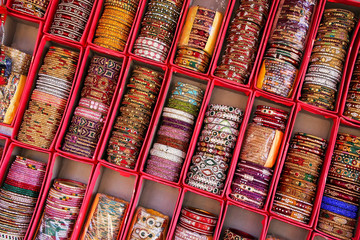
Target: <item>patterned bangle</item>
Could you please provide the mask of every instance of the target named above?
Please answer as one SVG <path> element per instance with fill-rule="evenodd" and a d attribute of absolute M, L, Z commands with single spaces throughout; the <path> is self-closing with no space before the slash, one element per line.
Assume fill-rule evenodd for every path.
<path fill-rule="evenodd" d="M 339 225 L 335 224 L 330 225 L 329 223 L 325 221 L 319 220 L 318 224 L 318 228 L 322 231 L 331 235 L 337 237 L 341 239 L 351 239 L 353 236 L 353 230 L 349 229 L 344 229 L 343 225 Z"/>
<path fill-rule="evenodd" d="M 357 182 L 360 182 L 360 171 L 345 169 L 339 166 L 331 166 L 331 167 L 329 171 L 329 175 L 331 176 L 338 177 L 342 179 L 346 179 Z"/>
<path fill-rule="evenodd" d="M 285 184 L 282 184 L 278 186 L 277 193 L 281 193 L 284 194 L 297 198 L 302 201 L 307 202 L 313 202 L 314 200 L 314 192 L 304 191 L 301 190 L 289 185 Z"/>
<path fill-rule="evenodd" d="M 295 220 L 299 221 L 303 223 L 307 223 L 309 220 L 309 214 L 306 214 L 293 210 L 289 207 L 285 205 L 278 203 L 274 203 L 272 210 L 276 212 L 280 215 L 288 217 Z M 278 205 L 275 205 L 276 204 Z"/>
<path fill-rule="evenodd" d="M 275 200 L 287 203 L 304 210 L 311 213 L 313 208 L 313 205 L 306 202 L 299 201 L 299 200 L 290 196 L 279 193 L 276 193 L 274 198 Z"/>
<path fill-rule="evenodd" d="M 316 183 L 317 179 L 317 177 L 313 175 L 300 171 L 292 169 L 293 168 L 284 167 L 282 171 L 282 176 L 290 176 L 294 178 L 307 181 L 311 183 Z"/>
<path fill-rule="evenodd" d="M 231 134 L 235 136 L 238 136 L 239 132 L 238 130 L 234 128 L 221 125 L 217 124 L 204 124 L 203 130 L 207 130 L 216 131 L 224 133 Z"/>
<path fill-rule="evenodd" d="M 204 183 L 202 183 L 193 179 L 188 179 L 188 185 L 189 185 L 196 188 L 218 195 L 221 194 L 222 190 L 217 187 Z"/>
<path fill-rule="evenodd" d="M 356 220 L 356 219 L 349 218 L 332 212 L 322 209 L 320 209 L 319 221 L 322 217 L 322 219 L 327 219 L 335 223 L 348 226 L 350 227 L 354 227 L 355 228 L 357 223 Z"/>
<path fill-rule="evenodd" d="M 218 124 L 223 126 L 230 127 L 236 129 L 240 128 L 239 127 L 239 123 L 234 121 L 229 120 L 215 117 L 207 117 L 204 119 L 204 123 L 211 124 Z"/>
<path fill-rule="evenodd" d="M 260 209 L 263 207 L 264 203 L 265 202 L 254 200 L 243 194 L 235 193 L 234 192 L 230 194 L 230 196 L 231 198 L 237 201 L 240 201 L 248 203 L 248 204 Z"/>
<path fill-rule="evenodd" d="M 213 117 L 220 118 L 236 122 L 240 123 L 242 120 L 242 114 L 238 115 L 230 113 L 223 112 L 211 111 L 207 111 L 205 114 L 206 117 Z"/>
<path fill-rule="evenodd" d="M 314 192 L 316 192 L 317 186 L 316 184 L 310 183 L 306 181 L 299 180 L 291 177 L 285 176 L 281 176 L 280 180 L 280 184 L 283 183 L 285 183 L 291 185 L 298 186 L 298 187 L 313 191 Z"/>
<path fill-rule="evenodd" d="M 243 113 L 241 109 L 235 107 L 223 105 L 217 104 L 210 104 L 208 109 L 210 110 L 208 111 L 212 111 L 221 112 L 230 113 L 241 116 Z"/>

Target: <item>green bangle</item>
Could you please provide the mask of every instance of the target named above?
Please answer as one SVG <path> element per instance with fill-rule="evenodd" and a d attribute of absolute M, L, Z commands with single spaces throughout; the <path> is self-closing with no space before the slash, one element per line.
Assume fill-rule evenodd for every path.
<path fill-rule="evenodd" d="M 196 106 L 190 103 L 175 99 L 171 98 L 170 97 L 167 107 L 173 108 L 192 114 L 193 116 L 197 116 L 199 111 L 199 107 Z"/>
<path fill-rule="evenodd" d="M 39 193 L 31 190 L 21 188 L 17 187 L 4 183 L 3 188 L 4 189 L 8 191 L 14 192 L 20 194 L 31 197 L 38 197 Z"/>

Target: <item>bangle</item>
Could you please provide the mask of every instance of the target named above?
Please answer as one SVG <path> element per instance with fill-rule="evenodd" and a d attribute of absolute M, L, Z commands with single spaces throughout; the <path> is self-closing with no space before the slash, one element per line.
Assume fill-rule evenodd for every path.
<path fill-rule="evenodd" d="M 356 185 L 357 184 L 351 181 L 348 181 L 344 179 L 338 178 L 331 176 L 329 176 L 328 179 L 328 183 L 336 186 L 341 188 L 345 188 L 345 189 L 353 191 L 358 192 L 360 191 L 360 186 Z"/>
<path fill-rule="evenodd" d="M 276 193 L 274 199 L 281 202 L 287 203 L 293 206 L 297 207 L 306 211 L 307 212 L 311 213 L 313 208 L 313 205 L 306 202 L 304 202 L 290 196 L 279 193 Z"/>
<path fill-rule="evenodd" d="M 230 193 L 230 195 L 229 195 L 232 199 L 236 201 L 240 201 L 244 202 L 249 205 L 254 207 L 260 209 L 263 207 L 264 203 L 263 201 L 259 202 L 261 201 L 254 200 L 242 194 L 234 193 Z"/>
<path fill-rule="evenodd" d="M 181 211 L 181 214 L 189 218 L 200 221 L 200 222 L 212 225 L 215 225 L 217 221 L 217 217 L 213 214 L 209 212 L 199 209 L 188 207 L 187 208 L 183 208 Z"/>
<path fill-rule="evenodd" d="M 352 227 L 356 227 L 356 219 L 349 218 L 332 212 L 322 209 L 320 209 L 319 221 L 321 219 L 327 219 L 338 224 L 344 225 Z"/>
<path fill-rule="evenodd" d="M 255 240 L 256 238 L 249 234 L 235 229 L 226 229 L 224 233 L 224 236 L 223 240 Z"/>
<path fill-rule="evenodd" d="M 213 232 L 216 225 L 214 224 L 210 224 L 204 223 L 195 219 L 185 216 L 187 215 L 182 215 L 180 218 L 180 223 L 182 222 L 186 224 L 190 225 L 201 230 L 206 231 Z"/>
<path fill-rule="evenodd" d="M 285 183 L 291 185 L 297 186 L 301 188 L 302 188 L 316 192 L 317 186 L 316 184 L 310 183 L 306 181 L 302 181 L 291 177 L 286 176 L 282 176 L 280 179 L 280 184 L 283 183 Z"/>
<path fill-rule="evenodd" d="M 330 225 L 329 223 L 325 221 L 319 220 L 318 224 L 318 228 L 322 231 L 331 235 L 332 236 L 338 237 L 342 239 L 347 238 L 345 239 L 349 239 L 353 237 L 353 229 L 344 229 L 344 227 L 343 225 L 333 224 Z"/>
<path fill-rule="evenodd" d="M 194 124 L 194 121 L 189 118 L 183 117 L 182 115 L 178 115 L 173 113 L 164 112 L 163 111 L 162 116 L 168 118 L 166 119 L 171 118 L 184 122 L 185 122 L 192 125 Z"/>
<path fill-rule="evenodd" d="M 358 206 L 357 206 L 353 204 L 348 203 L 334 198 L 326 196 L 323 196 L 322 201 L 323 203 L 334 206 L 350 211 L 355 212 L 359 211 L 358 210 Z"/>
<path fill-rule="evenodd" d="M 334 213 L 350 218 L 355 219 L 357 216 L 357 212 L 349 211 L 345 209 L 339 208 L 340 207 L 330 205 L 323 202 L 322 201 L 321 207 L 322 209 L 327 210 Z"/>
<path fill-rule="evenodd" d="M 212 111 L 221 112 L 230 113 L 241 116 L 243 113 L 241 109 L 236 107 L 223 105 L 219 104 L 210 104 L 208 109 L 210 110 L 208 111 Z"/>
<path fill-rule="evenodd" d="M 183 159 L 186 157 L 186 152 L 184 152 L 175 148 L 173 148 L 169 146 L 157 143 L 156 143 L 154 144 L 153 145 L 153 149 L 158 149 L 156 150 L 162 151 L 166 153 L 171 153 L 169 154 L 174 155 L 179 157 Z"/>
<path fill-rule="evenodd" d="M 179 115 L 183 117 L 187 118 L 191 120 L 194 120 L 195 118 L 194 116 L 188 113 L 177 109 L 166 107 L 164 107 L 163 110 L 163 112 L 173 113 L 174 114 Z"/>
<path fill-rule="evenodd" d="M 150 150 L 150 155 L 152 155 L 169 160 L 174 162 L 181 163 L 183 162 L 183 158 L 180 157 L 172 154 L 171 153 L 167 153 L 153 148 L 153 149 Z"/>
<path fill-rule="evenodd" d="M 308 214 L 300 213 L 302 212 L 295 211 L 288 207 L 288 206 L 276 203 L 280 205 L 273 205 L 273 206 L 272 210 L 276 212 L 280 215 L 290 218 L 303 223 L 307 223 L 309 221 L 309 217 Z"/>
<path fill-rule="evenodd" d="M 204 123 L 211 124 L 218 124 L 226 127 L 230 127 L 236 129 L 238 129 L 239 125 L 239 123 L 234 121 L 229 120 L 215 117 L 207 117 L 204 119 Z"/>

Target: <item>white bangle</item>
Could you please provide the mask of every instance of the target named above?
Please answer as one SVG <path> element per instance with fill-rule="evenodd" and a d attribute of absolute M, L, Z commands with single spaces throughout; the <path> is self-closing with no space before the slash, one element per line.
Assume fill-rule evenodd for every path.
<path fill-rule="evenodd" d="M 184 117 L 191 119 L 189 120 L 194 120 L 195 118 L 194 116 L 186 112 L 176 109 L 168 107 L 164 107 L 163 110 L 163 112 L 166 112 L 175 114 L 180 115 Z"/>
<path fill-rule="evenodd" d="M 184 159 L 186 157 L 186 153 L 180 150 L 163 144 L 157 143 L 156 142 L 153 146 L 153 148 L 164 152 L 169 153 L 173 155 L 175 155 Z"/>
<path fill-rule="evenodd" d="M 187 123 L 193 125 L 194 123 L 194 121 L 181 115 L 175 114 L 173 113 L 163 112 L 162 116 L 165 117 L 167 117 L 179 120 Z"/>
<path fill-rule="evenodd" d="M 161 151 L 162 150 L 158 150 L 153 148 L 153 149 L 150 150 L 150 155 L 151 155 L 166 159 L 170 161 L 172 161 L 178 163 L 182 163 L 183 161 L 183 159 L 175 155 Z"/>

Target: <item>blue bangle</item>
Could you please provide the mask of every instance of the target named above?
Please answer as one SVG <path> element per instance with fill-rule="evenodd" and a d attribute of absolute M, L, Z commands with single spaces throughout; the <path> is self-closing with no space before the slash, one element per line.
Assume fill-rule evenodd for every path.
<path fill-rule="evenodd" d="M 357 212 L 354 212 L 350 211 L 340 208 L 323 203 L 322 202 L 321 207 L 322 209 L 327 210 L 334 213 L 350 218 L 355 219 L 357 218 Z"/>
<path fill-rule="evenodd" d="M 340 200 L 339 200 L 325 196 L 324 196 L 322 200 L 322 202 L 330 205 L 339 207 L 340 208 L 354 212 L 358 212 L 358 206 L 357 206 L 353 204 L 347 203 Z"/>

